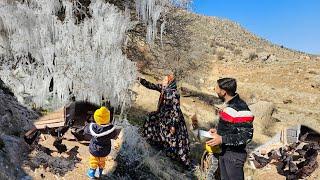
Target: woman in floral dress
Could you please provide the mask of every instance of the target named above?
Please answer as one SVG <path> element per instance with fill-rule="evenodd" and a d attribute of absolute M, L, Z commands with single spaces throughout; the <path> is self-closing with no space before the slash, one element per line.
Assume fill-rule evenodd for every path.
<path fill-rule="evenodd" d="M 179 93 L 177 89 L 176 81 L 173 75 L 168 75 L 163 80 L 162 84 L 154 84 L 147 81 L 145 79 L 139 78 L 140 83 L 144 86 L 149 89 L 155 90 L 160 92 L 160 94 L 157 111 L 149 113 L 143 127 L 143 134 L 147 139 L 150 144 L 155 145 L 166 151 L 167 156 L 180 162 L 186 166 L 190 166 L 190 149 L 189 144 L 188 133 L 185 122 L 182 112 L 180 108 L 180 97 Z"/>

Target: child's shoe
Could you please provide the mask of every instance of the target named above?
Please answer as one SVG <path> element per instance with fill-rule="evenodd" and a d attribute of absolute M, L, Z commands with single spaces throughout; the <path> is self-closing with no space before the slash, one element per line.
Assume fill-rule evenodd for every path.
<path fill-rule="evenodd" d="M 90 168 L 87 173 L 87 176 L 91 179 L 95 179 L 95 173 L 96 169 L 92 169 Z"/>
<path fill-rule="evenodd" d="M 103 170 L 102 168 L 99 168 L 99 178 L 103 177 L 102 176 Z"/>

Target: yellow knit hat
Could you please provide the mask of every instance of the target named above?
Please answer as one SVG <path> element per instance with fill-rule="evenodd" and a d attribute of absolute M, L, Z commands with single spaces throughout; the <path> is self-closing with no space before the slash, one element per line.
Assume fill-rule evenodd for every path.
<path fill-rule="evenodd" d="M 110 122 L 110 112 L 106 107 L 102 106 L 101 108 L 95 111 L 94 115 L 94 119 L 96 123 L 100 125 L 105 124 L 109 124 Z"/>

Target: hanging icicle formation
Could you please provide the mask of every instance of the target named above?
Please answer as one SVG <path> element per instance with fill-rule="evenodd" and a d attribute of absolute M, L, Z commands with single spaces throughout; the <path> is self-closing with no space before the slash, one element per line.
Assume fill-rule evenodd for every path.
<path fill-rule="evenodd" d="M 102 96 L 111 101 L 112 106 L 126 106 L 130 101 L 130 95 L 128 88 L 135 82 L 136 70 L 135 64 L 126 58 L 121 49 L 126 36 L 126 32 L 131 25 L 128 11 L 120 12 L 118 8 L 101 0 L 48 0 L 39 0 L 17 1 L 0 1 L 0 69 L 1 77 L 13 90 L 20 102 L 33 102 L 40 106 L 58 107 L 68 101 L 71 96 L 75 96 L 77 100 L 87 100 L 94 103 L 101 103 Z M 157 35 L 157 23 L 161 15 L 165 13 L 170 6 L 186 6 L 190 0 L 136 0 L 136 9 L 138 16 L 147 26 L 146 40 L 151 44 Z M 160 25 L 161 41 L 165 26 L 165 21 Z"/>
<path fill-rule="evenodd" d="M 92 1 L 89 7 L 91 18 L 85 17 L 81 22 L 76 22 L 77 19 L 74 11 L 79 9 L 75 8 L 73 2 L 68 0 L 31 0 L 24 4 L 15 2 L 11 3 L 2 2 L 0 9 L 0 41 L 1 45 L 0 50 L 0 68 L 1 78 L 13 89 L 16 94 L 22 94 L 29 95 L 38 106 L 43 106 L 51 104 L 55 106 L 59 106 L 67 102 L 71 95 L 75 96 L 77 100 L 87 100 L 94 103 L 101 103 L 101 97 L 108 98 L 113 106 L 117 106 L 129 103 L 130 99 L 128 89 L 134 82 L 136 77 L 136 68 L 134 63 L 128 60 L 122 52 L 121 48 L 125 38 L 125 33 L 130 27 L 130 17 L 122 13 L 114 6 L 109 4 L 102 0 L 98 0 Z M 65 13 L 62 18 L 55 15 L 60 13 Z"/>
<path fill-rule="evenodd" d="M 185 7 L 189 6 L 190 0 L 136 0 L 136 11 L 139 19 L 145 24 L 147 29 L 146 32 L 146 40 L 149 44 L 152 43 L 157 35 L 157 23 L 161 16 L 161 14 L 165 14 L 167 12 L 168 8 L 173 6 L 178 7 Z M 162 35 L 164 31 L 165 27 L 165 20 L 161 25 L 161 42 L 162 40 Z"/>

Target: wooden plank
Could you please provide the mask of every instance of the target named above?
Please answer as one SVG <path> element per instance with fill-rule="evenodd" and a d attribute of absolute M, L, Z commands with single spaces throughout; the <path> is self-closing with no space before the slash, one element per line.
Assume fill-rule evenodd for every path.
<path fill-rule="evenodd" d="M 65 122 L 64 118 L 56 118 L 58 119 L 54 119 L 41 121 L 34 122 L 35 125 L 50 124 L 54 123 Z"/>
<path fill-rule="evenodd" d="M 27 137 L 31 135 L 36 131 L 38 130 L 36 129 L 38 128 L 34 127 L 31 129 L 26 133 L 25 134 L 26 138 Z"/>
<path fill-rule="evenodd" d="M 25 132 L 24 138 L 25 142 L 29 144 L 30 145 L 36 140 L 40 133 L 36 127 L 33 127 L 33 128 L 26 133 Z"/>
<path fill-rule="evenodd" d="M 51 128 L 60 127 L 64 126 L 64 122 L 60 122 L 58 123 L 44 124 L 39 125 L 35 125 L 37 129 L 44 129 L 46 127 Z"/>

